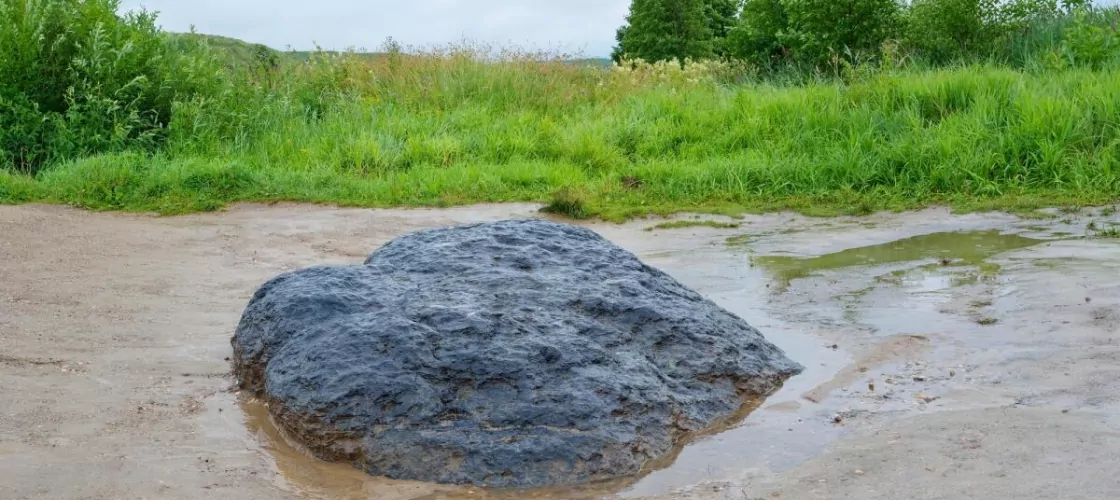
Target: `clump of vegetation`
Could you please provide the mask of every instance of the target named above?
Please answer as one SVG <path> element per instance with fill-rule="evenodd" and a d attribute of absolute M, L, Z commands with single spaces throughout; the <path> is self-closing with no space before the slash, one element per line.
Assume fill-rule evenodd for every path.
<path fill-rule="evenodd" d="M 550 200 L 545 206 L 541 208 L 542 212 L 555 214 L 574 219 L 583 219 L 588 217 L 589 212 L 584 200 L 584 196 L 576 190 L 569 188 L 562 188 L 553 194 Z"/>
<path fill-rule="evenodd" d="M 176 106 L 214 93 L 219 82 L 215 80 L 213 62 L 186 42 L 172 45 L 156 27 L 154 14 L 142 12 L 118 16 L 119 0 L 1 0 L 0 5 L 0 165 L 22 172 L 33 173 L 49 163 L 97 154 L 130 150 L 154 151 L 165 143 Z"/>
<path fill-rule="evenodd" d="M 1095 226 L 1088 228 L 1094 238 L 1111 239 L 1120 238 L 1120 228 L 1113 226 L 1105 228 Z"/>
<path fill-rule="evenodd" d="M 718 229 L 734 229 L 740 227 L 739 223 L 724 222 L 711 220 L 681 220 L 664 222 L 646 228 L 645 231 L 650 231 L 666 229 L 677 229 L 695 227 L 708 227 Z"/>

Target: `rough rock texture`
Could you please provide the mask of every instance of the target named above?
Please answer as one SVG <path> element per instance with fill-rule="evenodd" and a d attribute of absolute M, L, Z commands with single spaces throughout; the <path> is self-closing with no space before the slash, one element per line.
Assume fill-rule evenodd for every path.
<path fill-rule="evenodd" d="M 748 324 L 589 230 L 540 220 L 519 220 L 422 231 L 398 238 L 373 253 L 363 265 L 313 267 L 279 276 L 260 287 L 249 304 L 233 339 L 236 372 L 243 388 L 266 400 L 282 428 L 323 459 L 348 461 L 372 474 L 402 479 L 508 487 L 577 483 L 635 473 L 648 461 L 668 453 L 692 431 L 701 430 L 733 415 L 749 397 L 767 394 L 800 368 Z"/>

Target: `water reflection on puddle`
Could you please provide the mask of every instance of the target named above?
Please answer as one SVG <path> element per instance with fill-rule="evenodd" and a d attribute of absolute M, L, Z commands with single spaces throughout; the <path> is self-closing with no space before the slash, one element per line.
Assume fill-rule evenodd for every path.
<path fill-rule="evenodd" d="M 945 232 L 922 235 L 881 244 L 859 247 L 815 257 L 769 256 L 755 257 L 754 262 L 775 275 L 781 289 L 787 288 L 792 280 L 808 277 L 820 272 L 860 266 L 884 265 L 929 260 L 935 260 L 934 266 L 978 266 L 983 271 L 993 271 L 992 267 L 986 264 L 986 260 L 997 254 L 1037 245 L 1043 241 L 1014 234 L 1004 234 L 998 231 L 957 232 Z"/>

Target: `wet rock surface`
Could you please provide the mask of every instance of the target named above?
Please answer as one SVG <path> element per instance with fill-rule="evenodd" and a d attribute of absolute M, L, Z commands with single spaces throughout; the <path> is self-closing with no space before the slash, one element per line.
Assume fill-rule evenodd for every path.
<path fill-rule="evenodd" d="M 242 387 L 264 400 L 281 427 L 322 459 L 348 461 L 372 474 L 402 479 L 509 487 L 578 483 L 636 473 L 644 464 L 673 450 L 690 432 L 702 430 L 734 415 L 746 399 L 768 393 L 801 369 L 750 325 L 589 230 L 540 220 L 518 220 L 421 231 L 395 239 L 372 254 L 363 265 L 313 267 L 282 275 L 261 286 L 248 305 L 233 340 L 235 369 Z"/>

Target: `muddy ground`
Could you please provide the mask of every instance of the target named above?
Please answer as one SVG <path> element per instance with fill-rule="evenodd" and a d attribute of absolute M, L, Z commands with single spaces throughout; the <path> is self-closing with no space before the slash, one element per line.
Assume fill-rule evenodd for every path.
<path fill-rule="evenodd" d="M 698 227 L 646 231 L 658 221 L 588 225 L 748 320 L 808 369 L 733 428 L 694 440 L 673 459 L 639 478 L 581 488 L 524 492 L 496 492 L 375 479 L 341 465 L 316 462 L 283 440 L 261 407 L 231 391 L 229 340 L 243 307 L 257 286 L 279 272 L 313 264 L 359 262 L 376 246 L 405 231 L 457 223 L 538 215 L 532 205 L 506 205 L 437 210 L 368 210 L 288 205 L 242 205 L 221 213 L 174 217 L 91 213 L 55 206 L 0 206 L 0 499 L 143 498 L 271 499 L 294 498 L 565 498 L 818 499 L 1112 499 L 1120 492 L 1120 239 L 1085 238 L 1120 221 L 1111 211 L 1096 209 L 1035 220 L 997 214 L 953 215 L 941 210 L 830 220 L 787 215 L 748 216 L 737 229 Z"/>

